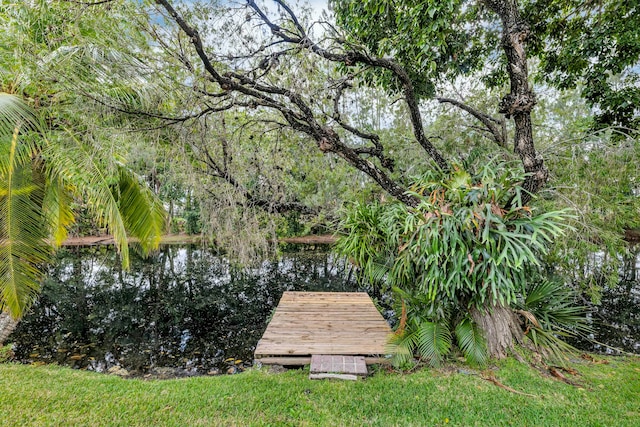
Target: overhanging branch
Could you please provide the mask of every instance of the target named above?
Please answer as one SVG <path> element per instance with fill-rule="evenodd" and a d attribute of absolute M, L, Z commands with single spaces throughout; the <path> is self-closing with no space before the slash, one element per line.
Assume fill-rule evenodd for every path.
<path fill-rule="evenodd" d="M 369 160 L 361 157 L 361 154 L 344 143 L 333 129 L 329 125 L 319 123 L 313 111 L 301 95 L 285 88 L 262 83 L 247 75 L 232 71 L 223 74 L 217 71 L 206 53 L 203 42 L 196 29 L 192 27 L 177 13 L 168 0 L 156 0 L 156 3 L 163 7 L 180 28 L 189 38 L 211 81 L 216 82 L 224 92 L 237 92 L 251 98 L 249 102 L 278 111 L 292 128 L 313 137 L 322 152 L 336 154 L 347 162 L 373 179 L 393 196 L 410 205 L 418 203 L 415 197 L 407 194 L 405 188 L 396 182 L 384 171 Z M 285 41 L 309 49 L 319 55 L 334 62 L 339 59 L 346 64 L 350 62 L 352 57 L 371 62 L 365 55 L 337 54 L 327 51 L 312 43 L 306 36 L 301 37 L 294 35 L 290 30 L 285 31 L 273 23 L 262 13 L 263 21 L 272 28 L 272 32 Z M 447 163 L 431 143 L 426 139 L 417 107 L 417 100 L 413 98 L 414 106 L 412 117 L 418 140 L 428 151 L 440 167 L 447 168 Z M 391 60 L 377 59 L 373 61 L 380 67 L 382 63 L 392 67 Z M 259 13 L 263 12 L 250 0 L 249 4 Z M 295 26 L 298 31 L 303 31 L 299 23 Z M 387 167 L 391 164 L 387 162 L 383 167 Z"/>
<path fill-rule="evenodd" d="M 484 125 L 487 131 L 491 133 L 493 140 L 500 146 L 508 150 L 508 143 L 507 139 L 506 128 L 503 123 L 503 122 L 460 101 L 454 99 L 442 97 L 436 97 L 437 101 L 441 103 L 447 103 L 455 106 L 470 114 Z"/>

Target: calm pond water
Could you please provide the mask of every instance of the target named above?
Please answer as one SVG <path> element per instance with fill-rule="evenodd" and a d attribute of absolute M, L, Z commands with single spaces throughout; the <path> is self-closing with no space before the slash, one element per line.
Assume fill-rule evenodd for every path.
<path fill-rule="evenodd" d="M 640 245 L 632 248 L 631 255 L 626 258 L 620 274 L 620 281 L 617 286 L 603 289 L 601 302 L 597 305 L 589 305 L 591 319 L 594 330 L 592 341 L 583 340 L 576 340 L 571 343 L 577 347 L 591 351 L 612 354 L 619 354 L 618 349 L 631 353 L 640 354 Z"/>
<path fill-rule="evenodd" d="M 57 264 L 51 267 L 41 297 L 8 340 L 15 343 L 16 358 L 24 362 L 55 363 L 102 372 L 118 365 L 135 375 L 199 375 L 209 373 L 234 373 L 252 364 L 253 351 L 266 326 L 269 317 L 285 290 L 334 291 L 369 290 L 359 288 L 349 266 L 326 252 L 306 251 L 285 254 L 280 261 L 266 261 L 255 268 L 238 268 L 212 250 L 195 246 L 166 246 L 147 260 L 133 255 L 130 273 L 122 271 L 114 251 L 109 247 L 72 248 L 61 251 Z M 631 352 L 640 353 L 640 255 L 627 261 L 619 286 L 604 291 L 601 305 L 592 307 L 596 341 Z M 573 344 L 590 351 L 613 352 L 609 347 L 584 340 Z"/>
<path fill-rule="evenodd" d="M 266 261 L 256 268 L 238 268 L 212 250 L 195 246 L 174 246 L 167 246 L 148 259 L 133 256 L 130 272 L 123 272 L 112 249 L 105 247 L 87 247 L 62 250 L 56 265 L 51 268 L 40 299 L 22 321 L 8 341 L 15 343 L 16 358 L 26 362 L 52 362 L 90 370 L 103 371 L 117 365 L 138 374 L 174 368 L 173 374 L 231 373 L 251 364 L 253 351 L 266 326 L 268 318 L 285 290 L 334 291 L 350 291 L 359 290 L 348 266 L 327 253 L 307 251 L 285 254 L 280 261 Z"/>

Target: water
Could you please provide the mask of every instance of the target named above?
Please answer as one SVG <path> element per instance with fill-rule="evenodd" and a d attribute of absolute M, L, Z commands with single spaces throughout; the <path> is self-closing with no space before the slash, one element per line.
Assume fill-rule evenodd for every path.
<path fill-rule="evenodd" d="M 57 263 L 51 267 L 41 297 L 7 342 L 14 342 L 17 359 L 27 363 L 56 363 L 82 369 L 104 371 L 120 366 L 133 375 L 166 374 L 173 376 L 239 372 L 251 364 L 256 343 L 263 333 L 270 315 L 285 290 L 334 291 L 370 290 L 359 288 L 348 265 L 325 252 L 303 251 L 285 254 L 280 261 L 266 261 L 254 268 L 241 268 L 231 265 L 227 259 L 211 250 L 193 246 L 166 246 L 150 258 L 133 257 L 130 272 L 123 272 L 111 247 L 102 246 L 62 250 Z M 584 350 L 613 353 L 612 347 L 640 354 L 640 255 L 636 254 L 626 262 L 619 286 L 603 291 L 601 304 L 592 308 L 591 316 L 595 332 L 591 340 L 578 340 L 571 343 Z"/>
<path fill-rule="evenodd" d="M 603 289 L 601 301 L 598 305 L 589 304 L 589 314 L 594 332 L 590 340 L 584 339 L 578 339 L 570 342 L 577 347 L 589 351 L 613 354 L 621 354 L 620 350 L 631 353 L 640 354 L 640 246 L 631 247 L 629 256 L 624 260 L 623 267 L 620 273 L 620 281 L 617 286 Z"/>
<path fill-rule="evenodd" d="M 309 251 L 285 254 L 280 261 L 266 261 L 254 268 L 241 268 L 231 265 L 227 259 L 211 250 L 193 246 L 165 246 L 148 260 L 133 256 L 130 272 L 123 272 L 113 251 L 107 247 L 76 248 L 61 251 L 57 264 L 51 268 L 40 298 L 8 341 L 15 343 L 16 358 L 25 362 L 54 363 L 103 372 L 117 365 L 136 375 L 169 371 L 173 375 L 236 372 L 251 364 L 253 351 L 266 326 L 268 318 L 285 290 L 333 291 L 351 291 L 358 290 L 348 265 L 327 253 Z"/>

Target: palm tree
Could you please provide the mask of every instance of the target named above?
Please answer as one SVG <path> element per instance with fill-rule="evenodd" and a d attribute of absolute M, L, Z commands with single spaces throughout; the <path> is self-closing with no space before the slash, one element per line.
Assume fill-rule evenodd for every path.
<path fill-rule="evenodd" d="M 98 150 L 69 131 L 47 132 L 36 112 L 18 97 L 7 93 L 0 93 L 0 343 L 5 339 L 38 295 L 43 274 L 42 266 L 50 261 L 52 253 L 65 240 L 69 226 L 75 221 L 71 207 L 73 199 L 82 199 L 99 224 L 109 228 L 125 268 L 129 265 L 128 238 L 135 237 L 144 253 L 158 246 L 165 221 L 163 207 L 143 182 L 122 163 L 101 155 Z"/>
<path fill-rule="evenodd" d="M 67 238 L 67 231 L 75 220 L 73 204 L 80 200 L 101 226 L 107 227 L 113 236 L 124 266 L 129 264 L 129 236 L 138 239 L 143 252 L 157 247 L 164 224 L 164 208 L 147 187 L 108 146 L 107 138 L 113 139 L 112 134 L 99 136 L 94 125 L 104 112 L 90 111 L 92 107 L 78 100 L 77 85 L 56 85 L 60 71 L 59 65 L 72 74 L 92 81 L 96 92 L 101 94 L 107 83 L 117 87 L 128 84 L 134 87 L 146 86 L 138 80 L 131 82 L 118 67 L 119 62 L 111 54 L 117 44 L 98 43 L 103 49 L 92 47 L 103 35 L 81 37 L 77 44 L 67 37 L 76 33 L 78 28 L 74 20 L 66 21 L 64 17 L 75 10 L 71 5 L 39 1 L 35 2 L 14 2 L 0 7 L 1 46 L 0 53 L 0 343 L 39 294 L 44 265 L 49 262 L 54 251 Z M 122 20 L 112 16 L 115 10 L 97 14 L 92 9 L 91 19 L 111 19 L 113 33 L 123 35 Z M 27 105 L 26 98 L 30 104 L 39 106 L 37 111 Z"/>

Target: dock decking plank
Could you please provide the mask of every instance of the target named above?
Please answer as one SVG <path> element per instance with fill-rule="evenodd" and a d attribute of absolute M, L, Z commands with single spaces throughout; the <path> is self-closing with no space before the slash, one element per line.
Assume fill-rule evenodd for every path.
<path fill-rule="evenodd" d="M 301 360 L 307 360 L 310 355 L 355 355 L 366 356 L 383 355 L 389 334 L 392 332 L 388 324 L 380 314 L 367 294 L 358 292 L 285 292 L 263 336 L 256 346 L 255 354 L 256 360 L 277 360 L 284 357 L 297 356 Z"/>

